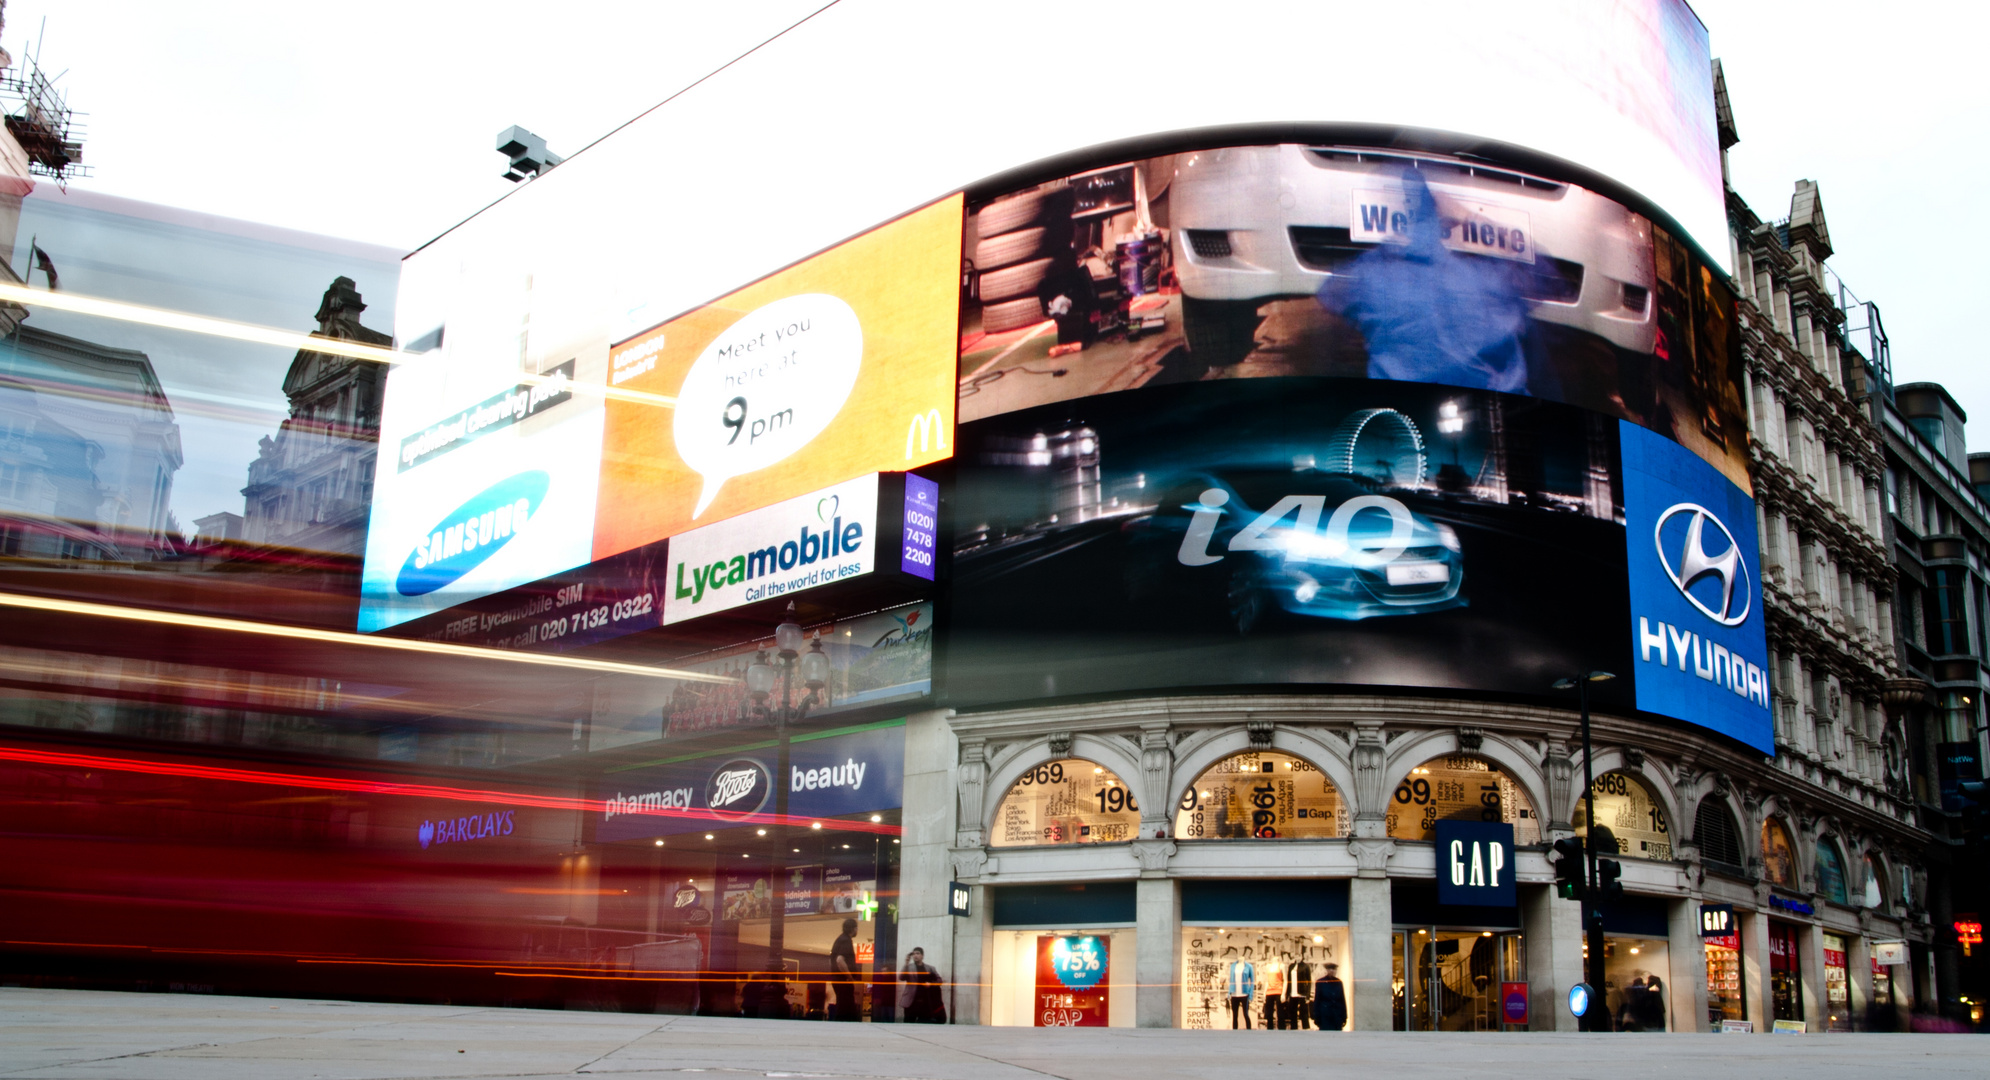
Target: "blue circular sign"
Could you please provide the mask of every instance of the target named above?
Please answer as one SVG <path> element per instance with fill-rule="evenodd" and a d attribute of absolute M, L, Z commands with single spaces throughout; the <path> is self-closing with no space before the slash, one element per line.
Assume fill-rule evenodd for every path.
<path fill-rule="evenodd" d="M 1583 1017 L 1590 1006 L 1592 998 L 1592 991 L 1588 983 L 1578 983 L 1569 990 L 1568 1003 L 1571 1013 L 1578 1018 Z"/>
<path fill-rule="evenodd" d="M 1094 936 L 1057 938 L 1052 943 L 1051 962 L 1053 971 L 1062 985 L 1074 990 L 1088 990 L 1095 986 L 1106 976 L 1106 956 L 1104 943 Z"/>

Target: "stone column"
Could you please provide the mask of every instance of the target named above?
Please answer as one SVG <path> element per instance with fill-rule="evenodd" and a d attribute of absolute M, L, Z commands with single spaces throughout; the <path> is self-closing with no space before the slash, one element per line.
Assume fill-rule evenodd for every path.
<path fill-rule="evenodd" d="M 1856 934 L 1847 936 L 1847 957 L 1849 981 L 1849 1007 L 1855 1030 L 1863 1030 L 1873 996 L 1871 949 L 1872 917 L 1868 908 L 1860 911 L 1861 930 Z"/>
<path fill-rule="evenodd" d="M 1176 882 L 1166 875 L 1166 860 L 1175 848 L 1171 841 L 1136 841 L 1136 854 L 1142 863 L 1142 874 L 1137 883 L 1135 940 L 1137 987 L 1135 995 L 1135 1024 L 1140 1027 L 1168 1028 L 1175 1026 L 1179 1015 L 1180 947 L 1179 893 Z"/>
<path fill-rule="evenodd" d="M 1800 979 L 1806 1030 L 1810 1032 L 1822 1032 L 1828 1028 L 1828 1003 L 1824 989 L 1822 936 L 1825 930 L 1814 922 L 1801 925 L 1798 938 L 1801 968 Z"/>
<path fill-rule="evenodd" d="M 1773 996 L 1770 984 L 1769 918 L 1760 910 L 1750 911 L 1737 908 L 1737 919 L 1742 928 L 1741 956 L 1748 1021 L 1753 1021 L 1757 1033 L 1770 1033 L 1775 1018 Z"/>
<path fill-rule="evenodd" d="M 949 914 L 947 890 L 955 872 L 952 849 L 957 837 L 957 762 L 960 751 L 947 720 L 948 709 L 919 712 L 907 717 L 906 730 L 899 903 L 896 914 L 899 957 L 878 957 L 879 965 L 897 971 L 910 948 L 923 947 L 928 962 L 948 981 L 979 982 L 979 970 L 962 970 L 953 951 L 957 919 Z M 980 889 L 972 905 L 977 913 L 984 907 Z"/>
<path fill-rule="evenodd" d="M 1699 1032 L 1708 1030 L 1709 1024 L 1705 943 L 1700 934 L 1699 901 L 1690 897 L 1671 901 L 1668 910 L 1669 952 L 1668 1004 L 1672 1032 Z"/>
<path fill-rule="evenodd" d="M 1359 1031 L 1390 1031 L 1393 1027 L 1393 1007 L 1392 904 L 1390 884 L 1385 871 L 1378 870 L 1371 876 L 1366 870 L 1349 882 L 1349 920 L 1350 932 L 1347 991 L 1351 997 L 1351 1029 Z"/>
<path fill-rule="evenodd" d="M 1523 885 L 1517 890 L 1522 921 L 1525 967 L 1529 988 L 1530 1031 L 1578 1031 L 1578 1020 L 1567 1010 L 1566 997 L 1569 989 L 1583 980 L 1583 939 L 1579 902 L 1560 899 L 1552 885 Z"/>

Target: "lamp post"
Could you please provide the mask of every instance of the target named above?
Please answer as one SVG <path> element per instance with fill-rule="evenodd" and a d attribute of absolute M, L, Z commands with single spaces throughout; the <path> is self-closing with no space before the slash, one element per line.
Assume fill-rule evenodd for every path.
<path fill-rule="evenodd" d="M 1596 905 L 1600 886 L 1597 870 L 1596 840 L 1598 833 L 1594 804 L 1593 762 L 1588 684 L 1615 678 L 1611 672 L 1592 671 L 1577 678 L 1564 678 L 1554 683 L 1553 688 L 1559 690 L 1578 689 L 1585 786 L 1585 818 L 1587 826 L 1584 848 L 1584 886 L 1581 904 L 1581 916 L 1587 948 L 1585 979 L 1590 988 L 1591 1005 L 1580 1018 L 1581 1029 L 1587 1031 L 1610 1030 L 1598 1027 L 1597 1019 L 1604 1014 L 1598 1012 L 1593 1003 L 1605 984 L 1603 967 L 1604 939 L 1602 919 Z"/>
<path fill-rule="evenodd" d="M 829 675 L 829 659 L 822 649 L 819 633 L 803 652 L 805 634 L 797 621 L 794 602 L 789 602 L 784 619 L 775 629 L 776 663 L 770 663 L 767 650 L 760 650 L 745 674 L 754 713 L 774 726 L 778 741 L 777 768 L 772 779 L 775 798 L 774 826 L 768 830 L 770 838 L 769 883 L 772 891 L 769 930 L 769 971 L 777 976 L 777 986 L 786 983 L 784 970 L 787 840 L 783 830 L 789 812 L 790 726 L 802 720 L 812 706 L 818 703 Z M 793 699 L 793 685 L 797 667 L 807 692 L 798 702 Z M 779 700 L 770 704 L 777 676 L 780 684 Z"/>

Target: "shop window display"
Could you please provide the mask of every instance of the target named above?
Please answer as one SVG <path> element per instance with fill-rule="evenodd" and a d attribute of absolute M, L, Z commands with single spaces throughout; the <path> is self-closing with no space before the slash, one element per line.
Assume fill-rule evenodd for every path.
<path fill-rule="evenodd" d="M 1303 1030 L 1339 1021 L 1344 1025 L 1352 1014 L 1352 985 L 1345 927 L 1276 927 L 1225 928 L 1185 926 L 1182 930 L 1182 1027 L 1192 1030 L 1232 1029 Z M 1323 990 L 1330 978 L 1340 981 L 1340 1007 L 1333 1006 L 1334 992 Z"/>
<path fill-rule="evenodd" d="M 1075 844 L 1130 841 L 1137 836 L 1140 816 L 1134 793 L 1116 774 L 1088 760 L 1070 758 L 1038 764 L 1017 780 L 1000 804 L 988 839 L 992 847 Z"/>
<path fill-rule="evenodd" d="M 1062 930 L 995 930 L 990 955 L 990 1023 L 996 1026 L 1049 1027 L 1133 1027 L 1135 1000 L 1135 932 L 1131 929 L 1078 929 Z"/>
<path fill-rule="evenodd" d="M 1718 1031 L 1724 1021 L 1744 1021 L 1748 1019 L 1746 1004 L 1745 974 L 1741 959 L 1739 925 L 1735 924 L 1729 934 L 1705 937 L 1703 941 L 1706 962 L 1708 1019 L 1712 1029 Z"/>
<path fill-rule="evenodd" d="M 1767 818 L 1762 827 L 1762 858 L 1764 878 L 1772 885 L 1795 887 L 1797 878 L 1794 848 L 1787 828 L 1776 818 Z"/>
<path fill-rule="evenodd" d="M 1350 811 L 1325 773 L 1304 759 L 1277 752 L 1250 751 L 1227 758 L 1206 770 L 1183 796 L 1176 815 L 1174 835 L 1182 839 L 1266 839 L 1329 838 L 1348 834 Z"/>
<path fill-rule="evenodd" d="M 1657 939 L 1611 936 L 1605 943 L 1605 1003 L 1617 1031 L 1660 1032 L 1669 1030 L 1669 1011 L 1671 1002 L 1669 942 Z"/>
<path fill-rule="evenodd" d="M 1437 820 L 1505 822 L 1514 826 L 1514 844 L 1523 846 L 1540 843 L 1540 819 L 1521 787 L 1495 764 L 1471 755 L 1449 755 L 1432 759 L 1411 770 L 1395 790 L 1386 818 L 1389 835 L 1398 839 L 1434 841 Z"/>
<path fill-rule="evenodd" d="M 1621 854 L 1631 857 L 1665 861 L 1673 858 L 1670 823 L 1661 803 L 1641 779 L 1627 772 L 1613 771 L 1596 777 L 1593 794 L 1597 817 L 1606 825 L 1614 836 Z M 1586 838 L 1588 829 L 1588 809 L 1585 800 L 1578 799 L 1573 809 L 1574 829 L 1577 836 Z"/>
<path fill-rule="evenodd" d="M 1503 1008 L 1506 989 L 1517 987 L 1524 996 L 1526 977 L 1523 935 L 1510 931 L 1422 929 L 1398 931 L 1393 936 L 1392 1008 L 1395 1030 L 1428 1031 L 1484 1031 L 1525 1030 L 1526 1024 L 1507 1022 Z"/>

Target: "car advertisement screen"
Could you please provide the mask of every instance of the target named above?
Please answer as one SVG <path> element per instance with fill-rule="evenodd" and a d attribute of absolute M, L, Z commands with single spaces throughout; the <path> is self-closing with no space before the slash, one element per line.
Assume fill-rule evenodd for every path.
<path fill-rule="evenodd" d="M 1621 676 L 1594 689 L 1599 706 L 1686 719 L 1772 752 L 1737 324 L 1729 286 L 1664 224 L 1546 162 L 1345 143 L 1282 143 L 1201 150 L 1097 166 L 1020 188 L 975 194 L 965 221 L 953 597 L 940 686 L 956 707 L 1172 687 L 1386 685 L 1543 698 L 1558 678 L 1598 669 Z"/>
<path fill-rule="evenodd" d="M 1186 685 L 1371 684 L 1536 693 L 1568 671 L 1607 669 L 1622 659 L 1626 604 L 1621 492 L 1615 422 L 1570 406 L 1481 391 L 1362 379 L 1268 378 L 1149 388 L 1023 410 L 962 425 L 956 496 L 953 604 L 944 683 L 954 705 Z M 1435 435 L 1446 414 L 1466 420 L 1456 433 Z"/>
<path fill-rule="evenodd" d="M 995 196 L 973 207 L 963 234 L 972 286 L 963 312 L 960 417 L 965 422 L 1052 401 L 1168 383 L 1309 375 L 1428 382 L 1561 401 L 1639 424 L 1673 439 L 1749 491 L 1737 324 L 1725 285 L 1680 240 L 1646 216 L 1564 178 L 1469 158 L 1368 146 L 1283 144 L 1212 149 L 1116 164 Z"/>
<path fill-rule="evenodd" d="M 573 337 L 574 302 L 533 284 L 533 276 L 466 262 L 456 277 L 414 276 L 409 309 L 441 324 L 420 337 L 421 354 L 395 368 L 388 378 L 381 444 L 394 450 L 376 478 L 363 581 L 359 629 L 379 631 L 655 544 L 670 537 L 876 472 L 910 469 L 951 455 L 961 199 L 957 195 L 926 207 L 710 304 L 611 344 L 604 326 L 568 350 L 551 345 Z M 622 631 L 654 625 L 652 608 L 617 616 Z M 531 645 L 480 623 L 475 636 Z M 619 562 L 602 572 L 627 577 Z"/>

